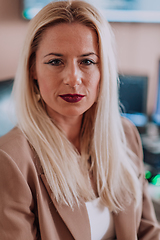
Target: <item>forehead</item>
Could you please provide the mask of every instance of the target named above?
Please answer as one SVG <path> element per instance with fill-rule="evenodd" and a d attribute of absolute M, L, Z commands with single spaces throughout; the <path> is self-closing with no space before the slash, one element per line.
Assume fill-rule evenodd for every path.
<path fill-rule="evenodd" d="M 84 51 L 88 51 L 93 50 L 97 52 L 98 50 L 98 39 L 95 30 L 91 29 L 91 28 L 80 23 L 59 23 L 59 24 L 48 27 L 43 34 L 42 39 L 39 45 L 39 49 L 46 49 L 46 50 L 52 47 L 55 51 L 58 50 L 62 50 L 72 48 L 76 50 L 80 49 Z"/>

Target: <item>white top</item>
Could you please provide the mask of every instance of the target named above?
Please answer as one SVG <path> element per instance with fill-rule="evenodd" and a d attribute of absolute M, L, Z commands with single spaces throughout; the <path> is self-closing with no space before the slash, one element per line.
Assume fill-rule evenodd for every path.
<path fill-rule="evenodd" d="M 115 231 L 113 217 L 109 210 L 106 206 L 103 205 L 100 198 L 98 198 L 90 202 L 85 202 L 88 213 L 90 223 L 91 231 L 91 239 L 94 240 L 111 240 L 115 239 Z"/>

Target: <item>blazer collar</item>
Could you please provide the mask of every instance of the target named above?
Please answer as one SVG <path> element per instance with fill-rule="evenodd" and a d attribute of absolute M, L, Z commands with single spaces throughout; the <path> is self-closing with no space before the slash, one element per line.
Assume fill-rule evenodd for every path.
<path fill-rule="evenodd" d="M 91 233 L 89 220 L 87 210 L 84 202 L 78 208 L 77 204 L 73 210 L 69 207 L 65 205 L 58 205 L 51 190 L 44 174 L 40 174 L 41 178 L 46 188 L 51 199 L 59 214 L 65 223 L 75 240 L 91 240 Z M 121 212 L 117 214 L 113 214 L 114 221 L 117 240 L 137 240 L 136 225 L 136 216 L 134 207 L 132 202 L 126 209 L 126 210 Z"/>
<path fill-rule="evenodd" d="M 51 190 L 44 174 L 40 174 L 41 178 L 46 188 L 51 199 L 59 214 L 68 228 L 75 240 L 91 240 L 91 233 L 89 220 L 87 210 L 85 204 L 83 203 L 78 207 L 76 204 L 73 210 L 69 207 L 65 205 L 58 205 Z"/>

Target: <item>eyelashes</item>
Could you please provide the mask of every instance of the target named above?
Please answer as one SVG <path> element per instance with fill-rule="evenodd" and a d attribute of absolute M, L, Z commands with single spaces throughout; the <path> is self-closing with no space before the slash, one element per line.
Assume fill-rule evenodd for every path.
<path fill-rule="evenodd" d="M 63 60 L 58 58 L 54 58 L 56 59 L 52 59 L 47 62 L 44 62 L 44 64 L 46 64 L 54 66 L 63 66 L 65 64 Z M 78 60 L 78 64 L 82 66 L 85 65 L 83 66 L 88 66 L 97 64 L 99 63 L 91 59 L 86 58 L 84 59 L 83 59 L 79 61 Z"/>
<path fill-rule="evenodd" d="M 81 64 L 88 65 L 86 66 L 91 65 L 94 64 L 92 65 L 97 64 L 95 61 L 89 59 L 85 59 L 81 61 Z"/>
<path fill-rule="evenodd" d="M 55 66 L 59 66 L 64 64 L 62 60 L 60 59 L 51 59 L 53 60 L 48 60 L 50 61 L 43 63 L 46 64 Z"/>

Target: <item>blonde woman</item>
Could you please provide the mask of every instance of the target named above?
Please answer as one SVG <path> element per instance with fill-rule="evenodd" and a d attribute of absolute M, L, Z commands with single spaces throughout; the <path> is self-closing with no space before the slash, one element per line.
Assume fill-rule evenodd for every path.
<path fill-rule="evenodd" d="M 139 135 L 135 127 L 127 120 L 121 118 L 118 105 L 117 72 L 113 48 L 113 36 L 109 25 L 97 11 L 94 7 L 82 1 L 61 1 L 50 3 L 40 11 L 30 23 L 19 64 L 14 86 L 14 93 L 18 123 L 16 127 L 0 139 L 0 239 L 7 240 L 33 240 L 37 239 L 48 240 L 105 240 L 109 239 L 128 240 L 160 240 L 160 229 L 155 216 L 152 204 L 147 192 L 147 185 L 144 178 L 142 149 Z"/>

